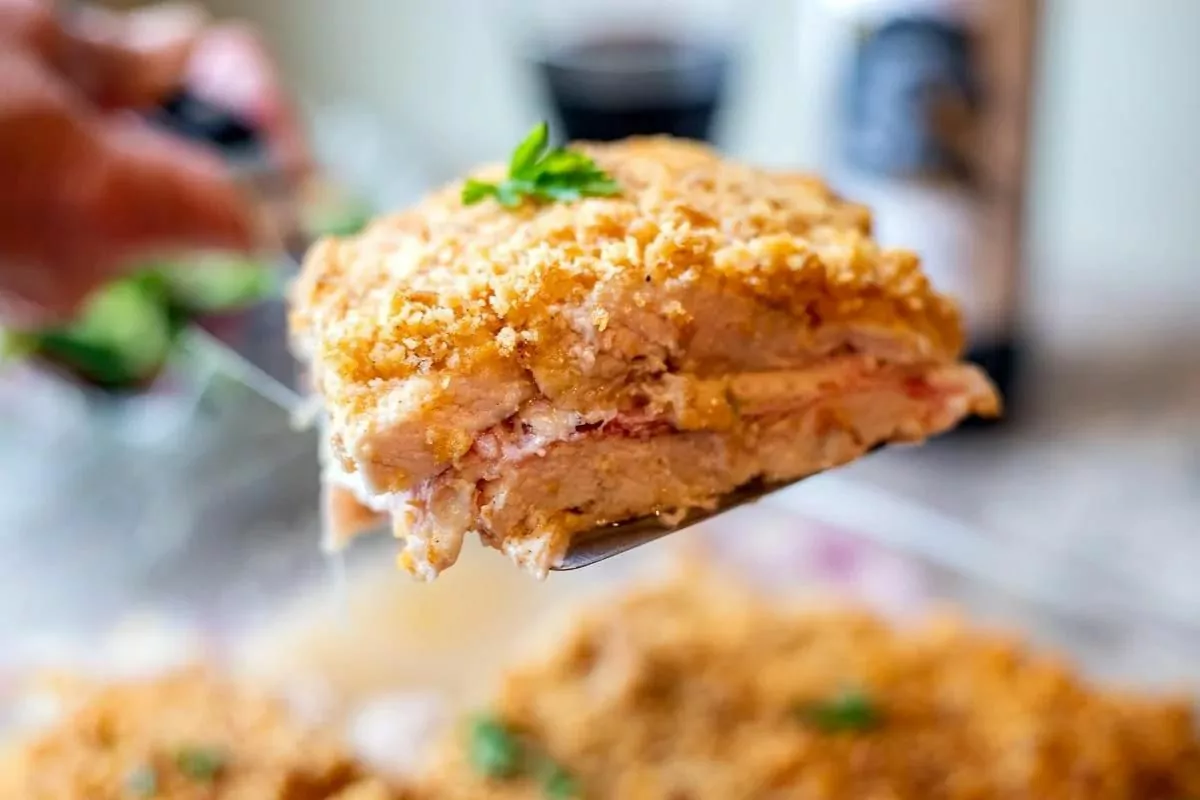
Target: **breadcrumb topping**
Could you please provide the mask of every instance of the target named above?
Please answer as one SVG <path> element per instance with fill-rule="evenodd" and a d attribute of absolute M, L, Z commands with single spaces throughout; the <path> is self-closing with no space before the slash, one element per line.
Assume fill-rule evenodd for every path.
<path fill-rule="evenodd" d="M 932 289 L 912 252 L 882 249 L 870 238 L 871 222 L 867 208 L 838 199 L 822 181 L 805 175 L 771 172 L 727 161 L 705 146 L 664 138 L 644 138 L 609 144 L 578 145 L 621 186 L 620 196 L 506 209 L 491 201 L 465 207 L 460 200 L 461 182 L 443 188 L 412 209 L 377 220 L 357 237 L 323 239 L 310 253 L 293 291 L 292 329 L 299 346 L 313 359 L 314 382 L 329 404 L 350 415 L 367 408 L 396 381 L 418 375 L 463 374 L 491 367 L 584 372 L 596 366 L 596 353 L 580 346 L 581 335 L 602 332 L 630 308 L 652 311 L 668 330 L 669 358 L 700 374 L 707 368 L 701 355 L 689 362 L 687 340 L 695 325 L 688 299 L 701 290 L 735 297 L 795 316 L 801 331 L 839 323 L 872 325 L 920 336 L 934 361 L 955 358 L 963 343 L 955 304 Z M 497 177 L 502 167 L 482 169 L 475 177 Z"/>
<path fill-rule="evenodd" d="M 333 735 L 296 726 L 282 703 L 196 668 L 151 681 L 141 680 L 100 687 L 78 709 L 50 730 L 0 755 L 0 797 L 27 800 L 132 800 L 143 797 L 164 800 L 218 800 L 242 798 L 261 800 L 402 800 L 408 794 L 367 773 Z"/>
<path fill-rule="evenodd" d="M 703 573 L 593 611 L 544 658 L 510 672 L 488 719 L 529 750 L 549 757 L 576 787 L 575 798 L 777 798 L 927 800 L 1177 800 L 1200 795 L 1200 743 L 1187 699 L 1118 692 L 1095 686 L 1062 661 L 1003 634 L 973 630 L 954 617 L 941 615 L 907 630 L 864 611 L 833 607 L 795 613 L 771 607 Z M 550 797 L 544 774 L 534 767 L 498 775 L 470 751 L 470 728 L 453 741 L 434 779 L 434 797 L 506 800 Z"/>

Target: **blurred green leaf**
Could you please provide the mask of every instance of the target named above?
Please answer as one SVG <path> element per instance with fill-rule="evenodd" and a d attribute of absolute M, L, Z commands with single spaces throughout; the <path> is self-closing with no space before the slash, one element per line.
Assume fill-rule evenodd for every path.
<path fill-rule="evenodd" d="M 471 724 L 468 754 L 471 764 L 482 774 L 489 777 L 502 778 L 512 777 L 521 770 L 523 758 L 523 749 L 519 741 L 500 720 L 492 717 L 479 717 Z"/>
<path fill-rule="evenodd" d="M 543 794 L 549 800 L 573 800 L 582 796 L 577 782 L 571 774 L 556 762 L 546 759 L 539 771 Z"/>
<path fill-rule="evenodd" d="M 190 262 L 161 265 L 145 272 L 147 278 L 157 277 L 161 280 L 170 302 L 190 312 L 197 313 L 236 310 L 276 294 L 278 281 L 272 268 L 258 261 L 235 256 L 210 255 L 198 257 Z"/>
<path fill-rule="evenodd" d="M 20 360 L 35 352 L 37 347 L 37 338 L 34 334 L 13 330 L 0 328 L 0 363 L 9 360 Z"/>
<path fill-rule="evenodd" d="M 215 780 L 227 764 L 228 759 L 225 753 L 221 750 L 209 747 L 183 747 L 176 755 L 176 765 L 185 776 L 193 780 L 204 782 L 211 782 Z"/>
<path fill-rule="evenodd" d="M 370 205 L 362 200 L 340 198 L 336 201 L 320 204 L 307 210 L 304 214 L 304 229 L 306 234 L 314 239 L 324 236 L 350 236 L 359 233 L 370 221 L 374 212 Z"/>
<path fill-rule="evenodd" d="M 128 792 L 138 798 L 152 798 L 158 793 L 158 775 L 151 765 L 142 765 L 129 773 L 125 780 L 125 787 Z"/>
<path fill-rule="evenodd" d="M 153 375 L 167 358 L 172 343 L 167 308 L 164 300 L 152 281 L 136 278 L 116 282 L 98 291 L 87 301 L 79 318 L 67 325 L 24 334 L 33 345 L 31 351 L 58 363 L 106 386 L 118 387 L 136 383 Z"/>
<path fill-rule="evenodd" d="M 0 330 L 0 358 L 42 357 L 108 389 L 130 388 L 153 377 L 165 364 L 180 333 L 200 314 L 236 310 L 278 293 L 278 281 L 274 270 L 258 261 L 232 255 L 202 255 L 184 259 L 151 263 L 93 293 L 73 321 L 36 330 Z"/>
<path fill-rule="evenodd" d="M 827 700 L 803 704 L 797 710 L 798 716 L 805 722 L 827 733 L 854 732 L 866 731 L 877 727 L 882 721 L 882 715 L 869 696 L 863 692 L 853 690 L 843 692 Z"/>

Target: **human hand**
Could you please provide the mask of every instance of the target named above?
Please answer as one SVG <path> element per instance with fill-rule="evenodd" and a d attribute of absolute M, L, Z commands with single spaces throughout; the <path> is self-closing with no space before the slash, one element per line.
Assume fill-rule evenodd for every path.
<path fill-rule="evenodd" d="M 247 28 L 228 26 L 206 28 L 204 15 L 187 5 L 160 6 L 125 15 L 85 8 L 67 22 L 55 16 L 52 3 L 41 0 L 0 0 L 0 186 L 0 319 L 25 323 L 40 316 L 69 314 L 93 289 L 119 275 L 135 258 L 168 249 L 251 249 L 255 243 L 255 212 L 215 153 L 152 128 L 131 111 L 150 107 L 184 84 L 201 96 L 244 116 L 263 132 L 278 161 L 293 174 L 305 171 L 308 161 L 301 134 L 282 96 L 266 53 Z"/>

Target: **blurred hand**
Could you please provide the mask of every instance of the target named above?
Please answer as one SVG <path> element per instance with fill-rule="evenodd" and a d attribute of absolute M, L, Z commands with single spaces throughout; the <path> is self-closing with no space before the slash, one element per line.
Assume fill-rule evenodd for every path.
<path fill-rule="evenodd" d="M 192 248 L 249 249 L 254 246 L 255 213 L 215 153 L 150 127 L 130 110 L 150 107 L 187 82 L 197 94 L 241 114 L 264 132 L 279 161 L 293 173 L 305 171 L 308 161 L 301 132 L 280 92 L 272 66 L 258 40 L 247 29 L 231 26 L 206 28 L 204 16 L 190 5 L 170 4 L 124 15 L 86 8 L 67 19 L 56 16 L 51 0 L 0 0 L 0 320 L 28 322 L 31 316 L 69 314 L 90 291 L 115 276 L 136 257 L 151 252 Z"/>

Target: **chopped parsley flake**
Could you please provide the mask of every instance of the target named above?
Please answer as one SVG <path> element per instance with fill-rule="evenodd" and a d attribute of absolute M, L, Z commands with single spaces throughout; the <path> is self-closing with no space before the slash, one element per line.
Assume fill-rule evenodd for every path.
<path fill-rule="evenodd" d="M 831 733 L 867 731 L 876 727 L 882 722 L 881 713 L 868 695 L 861 691 L 845 691 L 830 699 L 801 705 L 798 709 L 798 714 L 802 720 L 824 732 Z"/>
<path fill-rule="evenodd" d="M 153 767 L 147 764 L 139 766 L 128 774 L 125 780 L 125 787 L 128 793 L 138 798 L 152 798 L 158 793 L 158 778 L 157 773 Z"/>
<path fill-rule="evenodd" d="M 227 764 L 227 757 L 223 752 L 215 748 L 199 747 L 183 747 L 176 755 L 176 764 L 180 771 L 187 777 L 200 782 L 211 782 L 215 780 Z"/>
<path fill-rule="evenodd" d="M 544 797 L 548 800 L 573 800 L 582 796 L 577 783 L 571 774 L 560 765 L 547 759 L 542 765 L 540 772 L 540 779 Z"/>
<path fill-rule="evenodd" d="M 514 776 L 521 770 L 523 759 L 523 748 L 514 734 L 499 720 L 489 717 L 480 717 L 474 721 L 471 727 L 469 745 L 469 759 L 473 766 L 482 774 L 488 777 L 505 778 Z"/>
<path fill-rule="evenodd" d="M 474 720 L 469 730 L 468 758 L 473 767 L 482 775 L 489 778 L 506 779 L 521 777 L 536 777 L 541 786 L 543 795 L 548 800 L 575 800 L 582 797 L 578 783 L 564 767 L 539 752 L 501 721 L 493 717 L 481 716 Z"/>

